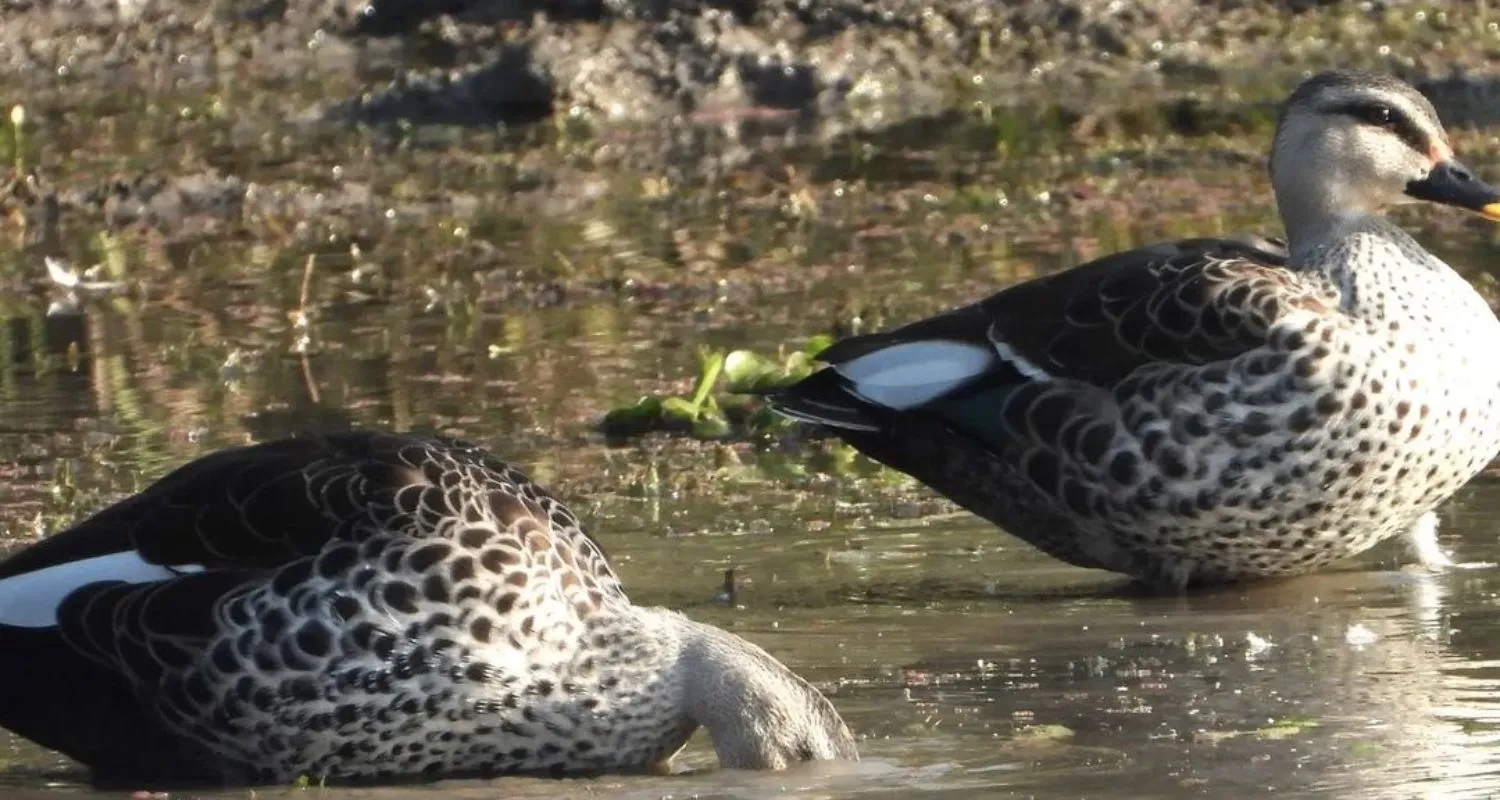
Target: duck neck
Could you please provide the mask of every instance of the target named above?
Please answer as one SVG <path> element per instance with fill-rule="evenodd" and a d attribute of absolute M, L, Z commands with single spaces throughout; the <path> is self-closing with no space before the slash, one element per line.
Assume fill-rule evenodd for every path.
<path fill-rule="evenodd" d="M 1292 266 L 1302 266 L 1307 262 L 1309 254 L 1319 246 L 1338 238 L 1347 230 L 1366 218 L 1366 214 L 1332 206 L 1301 202 L 1290 206 L 1282 205 L 1283 222 L 1286 230 L 1289 261 Z"/>
<path fill-rule="evenodd" d="M 1318 246 L 1341 237 L 1353 228 L 1362 227 L 1371 221 L 1380 219 L 1379 212 L 1365 192 L 1355 191 L 1351 181 L 1344 180 L 1338 175 L 1328 175 L 1325 171 L 1303 169 L 1294 171 L 1280 171 L 1273 174 L 1273 185 L 1276 202 L 1286 231 L 1290 263 L 1295 266 L 1302 265 L 1307 254 Z"/>
<path fill-rule="evenodd" d="M 723 630 L 691 621 L 676 613 L 660 610 L 661 622 L 672 626 L 681 644 L 678 669 L 683 681 L 685 709 L 691 720 L 707 729 L 721 766 L 728 768 L 779 769 L 799 760 L 857 758 L 854 740 L 830 702 L 814 688 L 760 648 Z"/>

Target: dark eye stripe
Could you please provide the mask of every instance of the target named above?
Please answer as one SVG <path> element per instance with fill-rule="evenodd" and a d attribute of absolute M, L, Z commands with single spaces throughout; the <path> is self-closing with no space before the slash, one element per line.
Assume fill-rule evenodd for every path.
<path fill-rule="evenodd" d="M 1424 155 L 1430 152 L 1432 143 L 1426 133 L 1399 107 L 1376 103 L 1356 102 L 1333 108 L 1334 113 L 1345 114 L 1364 124 L 1373 124 L 1377 108 L 1385 108 L 1389 110 L 1389 122 L 1379 126 L 1389 129 L 1411 148 Z"/>

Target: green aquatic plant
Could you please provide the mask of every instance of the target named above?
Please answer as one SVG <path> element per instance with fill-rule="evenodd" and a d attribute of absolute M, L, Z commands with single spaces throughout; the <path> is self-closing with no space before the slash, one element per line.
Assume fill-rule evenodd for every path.
<path fill-rule="evenodd" d="M 770 410 L 753 394 L 792 383 L 809 375 L 815 367 L 816 355 L 832 343 L 832 337 L 821 335 L 812 337 L 800 347 L 783 347 L 773 357 L 742 348 L 727 352 L 700 347 L 698 351 L 699 370 L 692 392 L 687 395 L 647 395 L 628 405 L 615 408 L 605 415 L 601 427 L 606 436 L 620 440 L 660 431 L 688 434 L 696 439 L 711 440 L 733 436 L 748 437 L 786 429 L 790 423 Z"/>
<path fill-rule="evenodd" d="M 90 241 L 90 249 L 97 259 L 98 268 L 108 279 L 116 281 L 123 280 L 128 276 L 129 255 L 123 238 L 100 229 Z"/>
<path fill-rule="evenodd" d="M 23 105 L 17 104 L 10 109 L 9 118 L 11 125 L 9 131 L 9 142 L 15 173 L 18 177 L 26 173 L 25 155 L 25 134 L 26 110 Z"/>
<path fill-rule="evenodd" d="M 659 430 L 685 432 L 701 439 L 717 439 L 729 435 L 729 424 L 712 392 L 723 370 L 726 356 L 721 352 L 699 347 L 699 374 L 690 396 L 648 395 L 632 404 L 611 410 L 604 418 L 601 426 L 608 437 L 623 438 Z"/>

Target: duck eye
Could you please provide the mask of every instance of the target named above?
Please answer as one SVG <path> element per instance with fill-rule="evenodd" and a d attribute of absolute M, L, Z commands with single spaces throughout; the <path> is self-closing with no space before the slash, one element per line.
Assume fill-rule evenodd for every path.
<path fill-rule="evenodd" d="M 1359 109 L 1357 115 L 1362 121 L 1371 125 L 1388 128 L 1394 126 L 1394 113 L 1390 107 L 1383 105 L 1372 105 Z"/>

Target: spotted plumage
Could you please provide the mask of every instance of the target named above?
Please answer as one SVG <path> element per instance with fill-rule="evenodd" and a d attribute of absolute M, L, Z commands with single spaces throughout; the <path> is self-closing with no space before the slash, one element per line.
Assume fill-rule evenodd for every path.
<path fill-rule="evenodd" d="M 1500 194 L 1457 163 L 1431 105 L 1405 83 L 1360 73 L 1332 72 L 1309 79 L 1294 93 L 1278 123 L 1271 177 L 1288 231 L 1288 246 L 1269 240 L 1194 239 L 1143 247 L 1006 289 L 976 304 L 894 330 L 839 342 L 821 356 L 829 367 L 770 399 L 789 416 L 822 424 L 872 457 L 908 473 L 1058 559 L 1174 585 L 1296 574 L 1317 568 L 1401 533 L 1434 565 L 1446 561 L 1434 544 L 1435 509 L 1500 452 L 1500 359 L 1500 324 L 1468 282 L 1378 214 L 1386 204 L 1424 198 L 1500 218 Z"/>
<path fill-rule="evenodd" d="M 827 700 L 758 647 L 665 610 L 632 606 L 605 557 L 571 512 L 520 473 L 477 447 L 452 440 L 392 434 L 352 433 L 276 441 L 212 454 L 184 466 L 145 490 L 0 563 L 0 724 L 84 762 L 104 781 L 155 779 L 282 782 L 302 776 L 333 780 L 517 773 L 565 774 L 647 769 L 665 764 L 700 724 L 707 727 L 723 762 L 733 766 L 777 768 L 798 760 L 855 756 L 852 738 Z"/>

